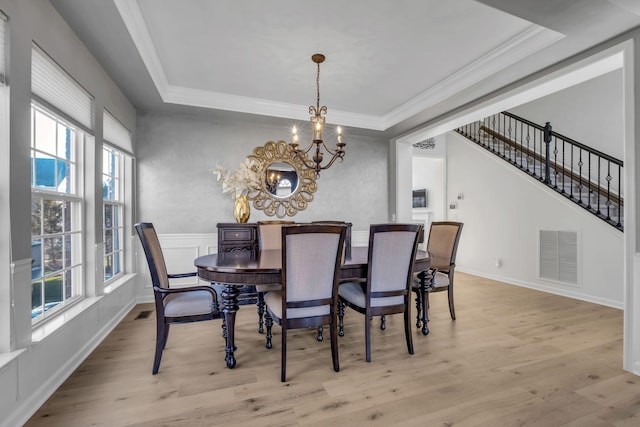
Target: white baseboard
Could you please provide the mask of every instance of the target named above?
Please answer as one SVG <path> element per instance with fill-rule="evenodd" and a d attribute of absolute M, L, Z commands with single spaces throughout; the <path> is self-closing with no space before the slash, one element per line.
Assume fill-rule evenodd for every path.
<path fill-rule="evenodd" d="M 456 271 L 457 271 L 510 284 L 557 295 L 571 298 L 619 309 L 624 309 L 624 305 L 623 302 L 613 300 L 605 298 L 600 298 L 567 289 L 563 289 L 538 283 L 527 282 L 503 276 L 488 274 L 486 272 L 476 271 L 472 269 L 468 269 L 456 267 Z"/>

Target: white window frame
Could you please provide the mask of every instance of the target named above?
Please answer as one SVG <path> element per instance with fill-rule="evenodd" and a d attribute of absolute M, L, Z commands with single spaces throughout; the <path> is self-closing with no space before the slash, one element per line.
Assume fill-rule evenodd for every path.
<path fill-rule="evenodd" d="M 70 230 L 47 234 L 42 220 L 44 214 L 40 215 L 40 228 L 39 233 L 34 235 L 32 229 L 32 242 L 38 240 L 42 242 L 47 238 L 63 238 L 68 237 L 71 245 L 71 258 L 68 263 L 65 258 L 66 254 L 63 247 L 62 254 L 63 260 L 61 269 L 44 273 L 44 247 L 40 246 L 40 261 L 41 275 L 31 281 L 32 291 L 39 281 L 41 288 L 40 314 L 35 314 L 36 307 L 32 307 L 32 325 L 37 326 L 85 297 L 83 264 L 84 254 L 84 241 L 85 235 L 83 227 L 84 216 L 83 207 L 84 202 L 83 193 L 83 160 L 84 132 L 55 113 L 32 100 L 31 111 L 31 126 L 32 130 L 30 152 L 33 160 L 38 152 L 56 159 L 56 172 L 58 159 L 74 165 L 70 186 L 70 192 L 54 190 L 37 186 L 36 178 L 32 167 L 32 181 L 31 192 L 32 202 L 48 200 L 63 203 L 68 202 L 71 209 L 71 219 Z M 72 130 L 74 135 L 73 151 L 68 158 L 36 149 L 36 130 L 38 113 L 56 122 L 56 126 L 62 126 Z M 71 284 L 70 293 L 68 297 L 66 287 L 63 291 L 63 300 L 48 310 L 44 292 L 46 280 L 61 274 L 66 275 L 68 271 L 71 275 Z M 60 135 L 56 132 L 56 138 Z"/>
<path fill-rule="evenodd" d="M 104 254 L 103 273 L 104 285 L 107 286 L 125 274 L 125 226 L 124 222 L 125 218 L 125 196 L 124 192 L 125 186 L 125 154 L 119 150 L 104 143 L 103 148 L 102 181 L 104 184 L 106 178 L 116 181 L 114 198 L 105 198 L 103 191 L 103 222 L 102 226 L 103 232 Z M 118 159 L 116 169 L 113 175 L 106 173 L 104 169 L 106 164 L 105 156 L 110 153 Z M 112 259 L 112 265 L 119 265 L 120 269 L 107 278 L 108 258 Z M 111 227 L 107 227 L 107 215 L 106 211 L 108 206 L 112 206 L 112 222 Z M 110 252 L 107 244 L 107 234 L 112 231 L 112 246 Z M 113 215 L 114 208 L 117 209 L 117 216 Z M 115 242 L 118 242 L 117 248 Z"/>

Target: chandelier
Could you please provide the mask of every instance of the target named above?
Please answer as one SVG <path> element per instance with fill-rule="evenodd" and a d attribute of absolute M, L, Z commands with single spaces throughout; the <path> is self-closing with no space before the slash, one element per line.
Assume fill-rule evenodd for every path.
<path fill-rule="evenodd" d="M 319 87 L 320 71 L 320 64 L 325 61 L 325 56 L 321 54 L 314 54 L 311 58 L 313 62 L 317 64 L 317 76 L 316 80 L 317 90 L 317 105 L 309 107 L 310 120 L 312 127 L 312 139 L 306 149 L 299 149 L 298 144 L 298 135 L 295 125 L 292 130 L 292 138 L 293 142 L 290 144 L 293 149 L 293 153 L 297 157 L 304 163 L 306 167 L 315 171 L 318 178 L 321 170 L 327 169 L 338 159 L 342 160 L 345 154 L 344 148 L 346 144 L 342 142 L 342 130 L 338 125 L 337 130 L 337 141 L 335 150 L 330 149 L 325 143 L 323 139 L 323 130 L 325 122 L 325 118 L 323 114 L 327 114 L 327 106 L 320 107 L 320 91 Z M 332 158 L 326 163 L 322 165 L 324 159 L 323 148 Z M 315 146 L 315 151 L 309 160 L 307 155 Z"/>

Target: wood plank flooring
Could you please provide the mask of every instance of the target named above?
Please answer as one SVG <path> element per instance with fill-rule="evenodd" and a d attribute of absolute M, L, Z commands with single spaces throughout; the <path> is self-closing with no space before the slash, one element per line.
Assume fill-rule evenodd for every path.
<path fill-rule="evenodd" d="M 258 334 L 255 306 L 243 306 L 237 315 L 236 338 L 238 366 L 233 370 L 226 369 L 220 321 L 173 326 L 158 375 L 151 375 L 155 332 L 155 314 L 146 319 L 133 320 L 141 310 L 153 310 L 153 305 L 138 305 L 28 422 L 26 426 L 205 426 L 230 425 L 275 426 L 360 426 L 576 426 L 640 426 L 640 378 L 622 370 L 623 311 L 522 288 L 456 272 L 456 321 L 450 321 L 445 292 L 431 295 L 431 334 L 425 337 L 414 327 L 415 355 L 407 354 L 401 315 L 388 317 L 386 332 L 379 329 L 379 319 L 374 320 L 371 364 L 364 360 L 364 317 L 349 309 L 345 315 L 345 335 L 339 342 L 341 372 L 332 371 L 328 334 L 320 344 L 312 330 L 296 330 L 288 336 L 288 383 L 280 383 L 280 328 L 274 325 L 274 349 L 266 350 L 264 335 Z"/>

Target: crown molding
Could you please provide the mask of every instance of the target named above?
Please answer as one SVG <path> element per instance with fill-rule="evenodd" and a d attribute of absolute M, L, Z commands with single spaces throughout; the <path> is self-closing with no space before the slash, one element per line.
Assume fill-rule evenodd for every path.
<path fill-rule="evenodd" d="M 240 96 L 218 92 L 195 89 L 172 85 L 167 85 L 165 91 L 161 94 L 163 101 L 176 104 L 262 115 L 305 121 L 309 120 L 308 105 L 303 105 L 279 102 L 264 99 Z M 342 126 L 362 128 L 383 131 L 384 121 L 381 117 L 347 112 L 336 110 L 331 110 L 326 117 L 328 124 L 338 124 Z"/>
<path fill-rule="evenodd" d="M 390 127 L 459 92 L 506 68 L 562 39 L 564 35 L 537 25 L 533 24 L 526 29 L 508 41 L 498 46 L 490 52 L 482 55 L 465 67 L 439 82 L 412 99 L 398 107 L 383 117 L 386 126 Z"/>
<path fill-rule="evenodd" d="M 532 24 L 519 34 L 489 52 L 482 55 L 467 65 L 410 100 L 382 116 L 378 116 L 334 110 L 327 117 L 328 123 L 338 123 L 344 126 L 383 131 L 490 76 L 495 73 L 543 49 L 564 37 L 560 33 Z M 168 80 L 137 1 L 113 0 L 163 101 L 169 103 L 299 120 L 308 120 L 307 106 L 280 102 L 184 87 L 170 84 Z"/>
<path fill-rule="evenodd" d="M 156 87 L 163 98 L 169 87 L 168 81 L 147 26 L 137 1 L 119 0 L 113 0 L 116 6 L 149 73 Z"/>

